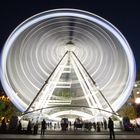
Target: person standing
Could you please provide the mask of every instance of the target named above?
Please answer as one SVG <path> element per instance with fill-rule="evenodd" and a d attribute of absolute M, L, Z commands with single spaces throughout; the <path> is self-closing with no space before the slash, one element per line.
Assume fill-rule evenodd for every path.
<path fill-rule="evenodd" d="M 21 121 L 19 121 L 18 126 L 17 130 L 18 128 L 18 134 L 20 134 L 22 130 L 22 126 Z"/>
<path fill-rule="evenodd" d="M 29 120 L 27 128 L 27 132 L 28 134 L 32 134 L 32 122 Z"/>
<path fill-rule="evenodd" d="M 34 125 L 34 135 L 36 135 L 38 131 L 38 123 L 37 121 Z"/>
<path fill-rule="evenodd" d="M 114 123 L 112 119 L 109 117 L 108 124 L 109 131 L 110 135 L 110 139 L 112 139 L 112 136 L 114 140 L 115 138 L 114 127 Z"/>
<path fill-rule="evenodd" d="M 46 124 L 45 120 L 43 118 L 43 121 L 41 123 L 41 135 L 44 135 L 45 134 Z"/>
<path fill-rule="evenodd" d="M 7 129 L 6 121 L 5 117 L 2 121 L 0 130 L 1 130 L 2 133 L 6 133 Z"/>

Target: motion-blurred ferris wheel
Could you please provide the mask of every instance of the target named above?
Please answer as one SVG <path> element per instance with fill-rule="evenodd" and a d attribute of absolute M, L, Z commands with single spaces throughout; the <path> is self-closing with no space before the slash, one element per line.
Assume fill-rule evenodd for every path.
<path fill-rule="evenodd" d="M 135 79 L 135 61 L 132 52 L 128 43 L 122 34 L 110 23 L 104 19 L 94 14 L 85 11 L 73 9 L 56 9 L 54 10 L 47 11 L 38 14 L 28 19 L 22 23 L 11 33 L 4 46 L 2 54 L 1 69 L 1 81 L 5 91 L 11 100 L 22 112 L 31 113 L 33 117 L 41 119 L 45 117 L 51 119 L 58 120 L 63 117 L 69 117 L 71 118 L 80 117 L 85 120 L 95 118 L 99 116 L 103 116 L 108 117 L 116 112 L 127 100 L 132 90 Z"/>

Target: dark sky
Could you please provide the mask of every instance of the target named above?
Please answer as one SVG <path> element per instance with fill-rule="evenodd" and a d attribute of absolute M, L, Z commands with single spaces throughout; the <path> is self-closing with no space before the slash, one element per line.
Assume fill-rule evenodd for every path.
<path fill-rule="evenodd" d="M 44 11 L 57 8 L 74 8 L 88 11 L 96 14 L 104 18 L 110 22 L 120 30 L 125 37 L 129 43 L 131 47 L 135 57 L 137 70 L 140 71 L 140 60 L 139 62 L 140 56 L 140 7 L 139 0 L 130 0 L 132 1 L 126 0 L 75 0 L 0 0 L 0 49 L 2 48 L 6 40 L 10 34 L 14 29 L 17 26 L 26 19 L 33 15 L 38 13 Z"/>

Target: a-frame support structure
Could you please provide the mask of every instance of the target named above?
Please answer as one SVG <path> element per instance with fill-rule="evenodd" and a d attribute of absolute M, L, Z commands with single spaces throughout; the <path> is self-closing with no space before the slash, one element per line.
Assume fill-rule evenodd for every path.
<path fill-rule="evenodd" d="M 38 92 L 29 106 L 25 112 L 26 113 L 36 110 L 39 110 L 40 108 L 40 116 L 43 112 L 43 108 L 47 108 L 54 91 L 59 85 L 59 88 L 71 88 L 72 81 L 67 82 L 65 81 L 60 81 L 60 78 L 63 73 L 70 73 L 71 71 L 71 69 L 73 69 L 77 77 L 80 84 L 86 100 L 88 104 L 89 108 L 98 108 L 98 112 L 102 113 L 101 112 L 104 108 L 102 104 L 98 99 L 99 95 L 101 99 L 105 101 L 106 105 L 109 109 L 108 111 L 112 112 L 112 114 L 116 114 L 115 112 L 106 98 L 103 94 L 101 90 L 97 87 L 96 83 L 92 78 L 86 69 L 80 61 L 76 55 L 73 51 L 67 51 L 57 65 L 48 78 Z"/>

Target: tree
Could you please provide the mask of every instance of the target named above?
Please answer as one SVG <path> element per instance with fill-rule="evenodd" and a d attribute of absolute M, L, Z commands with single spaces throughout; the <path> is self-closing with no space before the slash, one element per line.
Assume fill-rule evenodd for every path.
<path fill-rule="evenodd" d="M 16 108 L 11 102 L 8 97 L 4 96 L 3 96 L 1 97 L 0 98 L 0 118 L 4 117 L 9 120 L 11 117 L 17 114 L 17 112 L 19 112 Z"/>
<path fill-rule="evenodd" d="M 61 90 L 63 91 L 59 92 L 58 96 L 60 96 L 66 98 L 70 98 L 71 96 L 71 94 L 69 90 L 68 89 L 64 89 L 66 90 Z"/>
<path fill-rule="evenodd" d="M 126 116 L 130 119 L 135 119 L 137 117 L 136 112 L 134 106 L 124 106 L 120 109 L 122 110 L 119 110 L 119 114 L 124 117 Z"/>
<path fill-rule="evenodd" d="M 0 100 L 0 113 L 5 107 L 5 103 L 4 102 Z"/>

